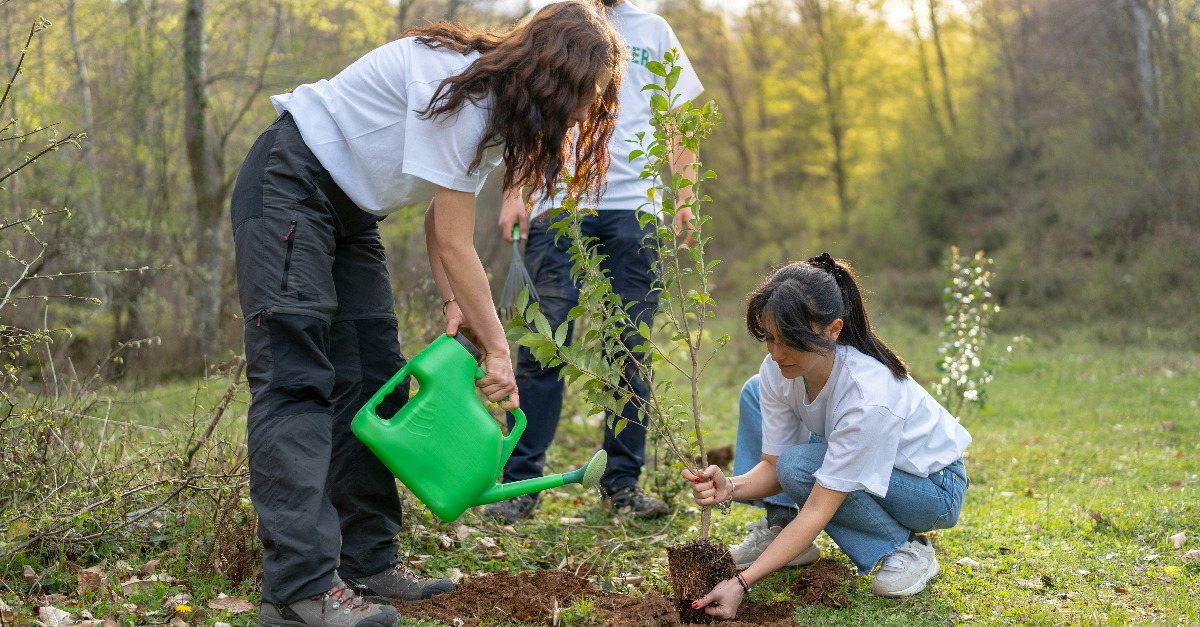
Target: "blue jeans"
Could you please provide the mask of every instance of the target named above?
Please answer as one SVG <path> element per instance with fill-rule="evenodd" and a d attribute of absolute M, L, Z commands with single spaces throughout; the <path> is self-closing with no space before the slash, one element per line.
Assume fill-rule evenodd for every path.
<path fill-rule="evenodd" d="M 962 458 L 925 478 L 893 468 L 886 497 L 882 498 L 861 490 L 849 493 L 824 530 L 857 566 L 860 573 L 867 573 L 883 558 L 909 539 L 910 534 L 954 527 L 957 523 L 969 482 Z M 777 461 L 778 478 L 784 493 L 792 502 L 804 504 L 816 483 L 814 475 L 822 465 L 827 447 L 826 439 L 814 435 L 807 444 L 796 445 L 784 451 Z M 746 472 L 761 459 L 762 418 L 758 403 L 759 376 L 755 375 L 743 386 L 734 469 L 735 475 Z M 769 502 L 785 504 L 776 497 L 769 497 Z"/>
<path fill-rule="evenodd" d="M 606 256 L 600 267 L 607 272 L 613 289 L 622 299 L 635 325 L 644 322 L 650 326 L 659 298 L 653 289 L 657 281 L 657 250 L 645 245 L 645 238 L 655 233 L 653 222 L 642 228 L 636 211 L 606 210 L 583 218 L 583 236 L 597 238 L 598 253 Z M 547 450 L 555 435 L 562 408 L 564 383 L 559 379 L 560 366 L 543 368 L 525 346 L 518 350 L 516 376 L 522 408 L 527 418 L 527 428 L 505 465 L 505 483 L 542 476 Z M 539 307 L 553 329 L 565 322 L 569 311 L 578 304 L 580 289 L 571 278 L 570 238 L 563 236 L 555 242 L 555 232 L 549 229 L 555 218 L 544 214 L 531 222 L 525 253 L 525 264 L 539 297 Z M 601 481 L 601 486 L 611 493 L 637 483 L 645 458 L 645 429 L 635 404 L 627 403 L 621 416 L 631 422 L 617 435 L 609 424 L 616 424 L 611 414 L 606 411 L 603 448 L 608 454 L 607 470 Z M 644 399 L 650 394 L 650 386 L 631 365 L 626 368 L 625 387 Z M 625 345 L 631 349 L 642 343 L 641 337 L 632 333 Z M 568 326 L 567 343 L 573 337 L 573 323 Z M 508 423 L 512 428 L 513 418 L 509 414 Z"/>

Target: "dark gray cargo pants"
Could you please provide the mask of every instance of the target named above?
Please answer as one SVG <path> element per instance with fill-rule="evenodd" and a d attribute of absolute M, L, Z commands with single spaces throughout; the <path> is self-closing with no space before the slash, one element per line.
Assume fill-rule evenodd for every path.
<path fill-rule="evenodd" d="M 247 419 L 251 498 L 259 516 L 259 536 L 265 548 L 262 600 L 286 604 L 330 589 L 336 572 L 344 579 L 378 573 L 394 563 L 402 515 L 394 476 L 349 430 L 354 413 L 406 362 L 400 351 L 393 297 L 377 223 L 380 218 L 362 211 L 341 191 L 304 143 L 291 116 L 285 113 L 256 140 L 239 173 L 231 204 L 239 295 L 244 318 L 247 372 L 252 398 Z M 407 386 L 401 386 L 379 412 L 394 412 L 408 395 Z"/>

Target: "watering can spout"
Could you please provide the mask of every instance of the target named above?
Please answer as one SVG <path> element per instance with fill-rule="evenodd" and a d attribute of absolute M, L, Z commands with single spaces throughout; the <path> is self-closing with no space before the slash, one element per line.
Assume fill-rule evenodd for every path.
<path fill-rule="evenodd" d="M 579 483 L 585 488 L 590 489 L 596 486 L 603 475 L 607 464 L 607 453 L 602 450 L 597 452 L 585 466 L 567 473 L 546 476 L 502 484 L 496 484 L 481 494 L 474 506 L 490 504 L 511 498 L 560 486 L 570 483 Z"/>

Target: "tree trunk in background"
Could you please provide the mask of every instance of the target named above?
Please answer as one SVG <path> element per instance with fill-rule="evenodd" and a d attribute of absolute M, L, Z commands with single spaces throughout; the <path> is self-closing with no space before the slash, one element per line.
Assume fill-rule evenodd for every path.
<path fill-rule="evenodd" d="M 940 28 L 937 17 L 937 0 L 928 0 L 929 6 L 929 16 L 933 41 L 936 49 L 942 82 L 944 104 L 950 124 L 951 134 L 957 134 L 957 123 L 951 95 L 951 85 L 948 74 L 945 54 L 940 35 Z"/>
<path fill-rule="evenodd" d="M 409 20 L 409 14 L 412 6 L 415 0 L 399 0 L 396 17 L 397 35 L 404 32 L 408 26 Z"/>
<path fill-rule="evenodd" d="M 80 97 L 83 133 L 93 133 L 95 128 L 92 100 L 92 85 L 86 57 L 83 51 L 77 25 L 78 20 L 77 9 L 75 0 L 68 0 L 67 7 L 69 36 L 79 80 Z M 102 236 L 102 232 L 90 230 L 99 227 L 101 200 L 101 195 L 95 153 L 91 141 L 84 141 L 82 145 L 82 153 L 88 176 L 86 200 L 87 222 L 91 233 Z"/>
<path fill-rule="evenodd" d="M 446 11 L 446 20 L 455 21 L 459 10 L 464 2 L 464 0 L 448 0 Z"/>
<path fill-rule="evenodd" d="M 830 23 L 833 16 L 827 13 L 819 0 L 803 0 L 801 11 L 803 22 L 816 43 L 819 54 L 819 76 L 826 111 L 827 129 L 833 150 L 833 160 L 831 165 L 837 196 L 840 230 L 844 233 L 848 230 L 850 207 L 848 176 L 844 143 L 846 132 L 843 108 L 843 91 L 840 78 L 837 73 L 837 46 L 835 30 Z"/>
<path fill-rule="evenodd" d="M 200 349 L 198 356 L 212 361 L 217 355 L 221 285 L 219 273 L 222 259 L 223 222 L 223 161 L 219 153 L 219 145 L 210 127 L 206 57 L 206 0 L 187 0 L 185 9 L 183 58 L 184 70 L 184 137 L 195 198 L 196 228 L 195 254 L 191 271 L 195 288 L 193 293 L 195 324 L 195 339 Z"/>
<path fill-rule="evenodd" d="M 910 8 L 913 14 L 912 29 L 913 36 L 916 43 L 923 90 L 927 111 L 938 135 L 941 144 L 944 150 L 947 144 L 947 134 L 940 117 L 935 100 L 934 90 L 926 56 L 923 39 L 920 33 L 919 17 L 916 5 L 916 0 L 910 0 Z"/>
<path fill-rule="evenodd" d="M 1153 55 L 1153 26 L 1150 8 L 1145 0 L 1127 0 L 1131 11 L 1136 48 L 1136 77 L 1140 102 L 1140 111 L 1148 145 L 1153 156 L 1157 160 L 1161 155 L 1161 133 L 1156 94 L 1156 71 Z"/>

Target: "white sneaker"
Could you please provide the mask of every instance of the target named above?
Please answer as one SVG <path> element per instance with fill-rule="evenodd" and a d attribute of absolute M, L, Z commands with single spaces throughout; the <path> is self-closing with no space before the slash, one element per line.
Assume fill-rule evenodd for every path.
<path fill-rule="evenodd" d="M 926 583 L 939 574 L 940 568 L 936 558 L 934 549 L 926 536 L 919 535 L 915 539 L 906 542 L 884 558 L 883 562 L 872 583 L 871 590 L 874 595 L 885 597 L 903 597 L 915 594 L 926 588 Z"/>
<path fill-rule="evenodd" d="M 753 523 L 747 526 L 749 533 L 740 545 L 730 549 L 730 553 L 738 570 L 743 570 L 753 564 L 783 529 L 779 526 L 768 527 L 766 517 L 761 517 L 759 522 Z M 787 566 L 799 566 L 811 564 L 817 561 L 821 556 L 819 548 L 814 543 L 794 559 L 788 562 Z"/>

